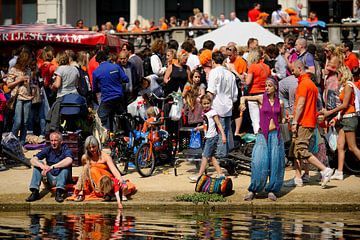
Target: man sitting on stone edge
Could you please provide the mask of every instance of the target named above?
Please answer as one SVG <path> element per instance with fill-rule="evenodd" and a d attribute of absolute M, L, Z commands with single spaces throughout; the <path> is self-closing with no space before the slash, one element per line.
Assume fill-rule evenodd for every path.
<path fill-rule="evenodd" d="M 33 167 L 33 172 L 31 181 L 30 186 L 31 195 L 25 200 L 28 202 L 32 202 L 37 200 L 40 198 L 39 189 L 43 177 L 47 177 L 47 181 L 50 186 L 56 186 L 56 190 L 55 199 L 59 203 L 64 201 L 65 197 L 64 195 L 65 191 L 65 187 L 67 180 L 71 179 L 71 171 L 72 163 L 73 159 L 72 152 L 65 143 L 64 145 L 61 133 L 57 132 L 51 132 L 50 135 L 50 146 L 48 146 L 34 156 L 30 161 Z"/>

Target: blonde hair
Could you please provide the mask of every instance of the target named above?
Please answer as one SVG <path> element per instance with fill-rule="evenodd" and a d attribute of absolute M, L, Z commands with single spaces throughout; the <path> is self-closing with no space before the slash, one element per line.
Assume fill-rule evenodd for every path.
<path fill-rule="evenodd" d="M 101 177 L 99 186 L 100 192 L 104 193 L 102 194 L 107 194 L 111 192 L 113 189 L 113 184 L 114 184 L 112 179 L 109 176 L 105 175 Z"/>
<path fill-rule="evenodd" d="M 353 76 L 349 68 L 345 65 L 341 65 L 338 69 L 337 72 L 340 74 L 338 80 L 341 84 L 347 83 L 345 82 L 349 81 L 353 81 Z"/>
<path fill-rule="evenodd" d="M 247 57 L 248 63 L 249 65 L 254 63 L 258 63 L 262 57 L 262 50 L 261 52 L 260 48 L 255 49 L 251 50 L 250 51 L 248 55 L 248 59 Z"/>
<path fill-rule="evenodd" d="M 66 51 L 62 51 L 58 53 L 56 57 L 57 63 L 58 61 L 59 66 L 64 65 L 68 65 L 69 63 L 69 56 L 64 52 Z"/>
<path fill-rule="evenodd" d="M 152 106 L 148 108 L 146 112 L 148 117 L 155 117 L 157 114 L 157 108 Z"/>

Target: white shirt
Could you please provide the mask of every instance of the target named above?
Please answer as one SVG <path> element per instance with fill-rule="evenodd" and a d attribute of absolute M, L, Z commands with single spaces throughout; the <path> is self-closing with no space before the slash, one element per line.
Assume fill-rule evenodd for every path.
<path fill-rule="evenodd" d="M 200 65 L 200 62 L 198 56 L 191 53 L 190 53 L 188 57 L 188 59 L 186 63 L 187 67 L 188 65 L 190 69 L 190 71 L 193 71 L 196 67 Z"/>
<path fill-rule="evenodd" d="M 208 139 L 217 136 L 218 134 L 215 121 L 214 120 L 214 116 L 218 115 L 216 111 L 214 109 L 210 109 L 208 112 L 204 113 L 204 121 L 206 126 L 205 129 L 205 133 L 204 137 Z"/>
<path fill-rule="evenodd" d="M 224 19 L 224 21 L 218 20 L 218 26 L 222 26 L 229 23 L 229 20 L 228 19 Z"/>
<path fill-rule="evenodd" d="M 236 17 L 235 19 L 229 21 L 232 22 L 241 22 L 239 18 Z"/>
<path fill-rule="evenodd" d="M 153 73 L 159 76 L 159 77 L 163 76 L 166 70 L 166 67 L 162 67 L 162 63 L 160 58 L 155 54 L 153 54 L 150 58 L 151 65 Z"/>
<path fill-rule="evenodd" d="M 223 66 L 218 66 L 211 70 L 209 74 L 207 91 L 214 95 L 212 106 L 214 110 L 218 113 L 220 117 L 225 117 L 232 116 L 232 112 L 233 102 L 237 101 L 238 89 L 236 83 L 234 74 L 233 74 Z"/>

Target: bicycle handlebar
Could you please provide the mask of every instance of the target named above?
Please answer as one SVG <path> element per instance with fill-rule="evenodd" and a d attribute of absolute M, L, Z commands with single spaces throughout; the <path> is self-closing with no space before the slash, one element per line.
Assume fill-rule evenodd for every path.
<path fill-rule="evenodd" d="M 152 93 L 148 94 L 149 99 L 150 98 L 153 97 L 158 100 L 164 101 L 175 97 L 176 93 L 177 92 L 173 92 L 171 93 L 165 97 L 158 97 L 156 94 Z"/>

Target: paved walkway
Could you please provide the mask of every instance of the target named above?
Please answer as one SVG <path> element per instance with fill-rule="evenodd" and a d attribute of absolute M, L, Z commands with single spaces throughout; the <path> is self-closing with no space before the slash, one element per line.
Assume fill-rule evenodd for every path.
<path fill-rule="evenodd" d="M 310 172 L 311 182 L 303 187 L 293 188 L 283 188 L 280 196 L 275 203 L 267 199 L 264 193 L 250 203 L 243 201 L 243 197 L 247 192 L 247 188 L 250 182 L 250 176 L 242 174 L 236 177 L 232 176 L 234 188 L 234 194 L 226 198 L 228 202 L 224 203 L 210 204 L 217 206 L 233 208 L 262 208 L 307 209 L 311 208 L 324 209 L 353 210 L 360 210 L 360 180 L 359 176 L 348 176 L 342 181 L 331 181 L 326 189 L 322 189 L 317 181 L 317 172 Z M 174 197 L 180 194 L 189 193 L 194 193 L 195 184 L 189 182 L 188 177 L 196 173 L 195 165 L 188 162 L 183 162 L 178 169 L 178 176 L 175 176 L 173 168 L 167 167 L 158 167 L 153 176 L 146 178 L 142 178 L 134 169 L 130 169 L 130 173 L 126 175 L 129 180 L 136 184 L 138 191 L 129 201 L 124 203 L 124 207 L 144 207 L 149 208 L 161 205 L 166 205 L 176 207 L 181 206 L 195 206 L 191 203 L 179 203 L 175 202 Z M 24 208 L 26 209 L 47 206 L 53 208 L 65 208 L 84 207 L 93 204 L 97 207 L 106 207 L 116 203 L 91 202 L 83 203 L 66 202 L 61 204 L 55 202 L 50 193 L 40 200 L 33 203 L 26 203 L 25 199 L 29 194 L 28 186 L 32 174 L 32 170 L 22 166 L 12 168 L 8 170 L 0 172 L 0 207 L 8 209 Z M 294 171 L 286 170 L 285 179 L 289 179 L 293 177 Z M 73 167 L 73 176 L 78 176 L 82 167 Z M 208 174 L 214 174 L 213 169 L 211 167 Z M 26 154 L 30 158 L 31 152 Z"/>

